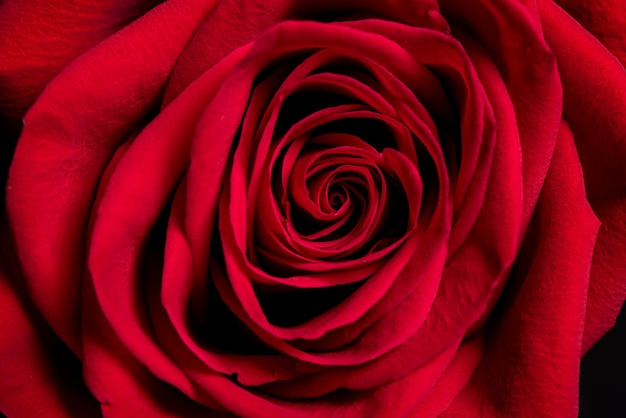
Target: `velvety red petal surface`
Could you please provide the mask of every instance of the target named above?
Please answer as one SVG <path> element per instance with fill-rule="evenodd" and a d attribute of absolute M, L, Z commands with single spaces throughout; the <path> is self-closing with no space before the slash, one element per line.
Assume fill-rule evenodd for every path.
<path fill-rule="evenodd" d="M 623 65 L 626 65 L 626 35 L 623 28 L 626 27 L 626 9 L 619 0 L 601 0 L 597 1 L 589 0 L 559 0 L 555 1 L 580 24 L 592 34 L 614 55 L 618 58 Z"/>
<path fill-rule="evenodd" d="M 3 58 L 0 64 L 0 114 L 20 119 L 48 82 L 74 58 L 84 51 L 144 14 L 159 2 L 153 1 L 139 0 L 120 3 L 108 0 L 88 0 L 69 3 L 61 1 L 43 1 L 35 0 L 19 1 L 7 0 L 0 5 L 0 54 Z"/>
<path fill-rule="evenodd" d="M 562 124 L 556 150 L 534 215 L 509 283 L 485 330 L 485 355 L 469 383 L 446 412 L 450 416 L 458 416 L 472 410 L 471 415 L 486 416 L 498 416 L 509 414 L 520 416 L 577 416 L 578 381 L 587 291 L 596 235 L 600 224 L 586 200 L 582 173 L 568 125 Z"/>
<path fill-rule="evenodd" d="M 540 0 L 539 5 L 547 39 L 551 44 L 559 61 L 564 93 L 563 118 L 571 126 L 582 167 L 589 203 L 602 224 L 598 235 L 590 277 L 588 302 L 586 307 L 585 328 L 582 350 L 583 354 L 613 325 L 626 297 L 626 264 L 623 259 L 626 248 L 626 179 L 624 173 L 624 162 L 626 158 L 626 71 L 616 58 L 560 8 L 550 2 Z M 577 48 L 571 49 L 572 39 L 576 42 Z"/>
<path fill-rule="evenodd" d="M 76 61 L 47 87 L 46 92 L 25 118 L 25 127 L 14 157 L 7 189 L 7 204 L 12 225 L 16 233 L 18 250 L 27 280 L 32 284 L 31 293 L 35 302 L 53 328 L 75 352 L 80 353 L 79 326 L 80 281 L 84 270 L 85 233 L 95 189 L 104 166 L 119 143 L 125 139 L 153 106 L 162 86 L 178 56 L 201 19 L 212 6 L 211 1 L 200 7 L 171 2 L 160 6 L 116 36 L 109 38 Z M 48 231 L 45 237 L 36 237 L 41 230 Z"/>
<path fill-rule="evenodd" d="M 0 307 L 4 319 L 0 323 L 0 377 L 0 406 L 4 414 L 11 417 L 47 416 L 52 417 L 81 416 L 91 416 L 96 417 L 100 415 L 98 402 L 87 390 L 81 375 L 81 367 L 78 361 L 47 325 L 30 300 L 22 282 L 23 278 L 13 246 L 13 240 L 9 231 L 5 216 L 0 216 Z"/>

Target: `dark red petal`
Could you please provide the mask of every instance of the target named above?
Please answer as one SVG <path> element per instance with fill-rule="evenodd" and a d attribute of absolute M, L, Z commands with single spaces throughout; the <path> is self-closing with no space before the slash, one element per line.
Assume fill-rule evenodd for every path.
<path fill-rule="evenodd" d="M 436 30 L 447 30 L 447 24 L 439 13 L 439 6 L 435 0 L 421 1 L 417 3 L 386 0 L 364 3 L 358 0 L 308 0 L 304 1 L 284 0 L 253 0 L 242 3 L 237 0 L 223 0 L 207 18 L 186 50 L 174 70 L 164 100 L 165 105 L 184 89 L 189 83 L 214 65 L 230 51 L 255 40 L 266 30 L 273 25 L 290 18 L 297 19 L 304 17 L 323 20 L 328 16 L 344 14 L 348 16 L 358 9 L 358 15 L 373 16 L 385 16 L 394 21 L 402 21 L 415 26 L 432 28 Z"/>
<path fill-rule="evenodd" d="M 0 113 L 20 120 L 26 111 L 48 82 L 77 56 L 92 46 L 106 38 L 158 4 L 159 0 L 136 0 L 121 2 L 109 0 L 82 0 L 69 3 L 64 1 L 28 0 L 24 1 L 6 0 L 0 4 L 0 90 Z"/>
<path fill-rule="evenodd" d="M 125 416 L 141 417 L 156 416 L 175 417 L 186 416 L 195 417 L 214 416 L 210 410 L 222 410 L 221 406 L 206 394 L 200 396 L 202 403 L 210 407 L 210 409 L 191 400 L 188 394 L 184 394 L 178 389 L 162 381 L 135 358 L 124 346 L 98 307 L 98 303 L 90 284 L 86 284 L 83 294 L 84 305 L 82 334 L 84 351 L 83 365 L 85 378 L 89 387 L 100 402 L 103 415 L 112 417 Z M 147 351 L 143 356 L 151 356 Z"/>
<path fill-rule="evenodd" d="M 580 164 L 569 128 L 563 123 L 548 175 L 518 261 L 500 304 L 486 328 L 485 353 L 481 363 L 468 385 L 455 400 L 447 414 L 452 417 L 466 414 L 490 417 L 513 415 L 518 416 L 576 416 L 578 404 L 578 380 L 589 276 L 599 222 L 593 213 L 586 199 Z"/>
<path fill-rule="evenodd" d="M 163 4 L 79 58 L 51 83 L 25 118 L 26 124 L 15 155 L 7 188 L 7 204 L 21 259 L 34 301 L 53 328 L 75 352 L 80 352 L 78 311 L 80 284 L 84 266 L 85 235 L 93 198 L 104 167 L 116 148 L 132 131 L 154 103 L 177 58 L 212 2 L 191 5 L 183 1 L 174 1 Z"/>
<path fill-rule="evenodd" d="M 193 396 L 193 390 L 180 368 L 157 342 L 145 300 L 144 289 L 142 285 L 142 257 L 150 231 L 174 189 L 181 179 L 189 163 L 191 142 L 199 120 L 206 110 L 206 105 L 220 85 L 223 79 L 247 50 L 235 52 L 199 79 L 157 116 L 136 138 L 113 169 L 111 174 L 103 179 L 100 185 L 101 196 L 93 213 L 93 226 L 88 256 L 88 268 L 100 309 L 120 341 L 134 357 L 158 377 L 175 385 L 189 396 Z M 183 290 L 194 285 L 192 276 L 180 276 L 175 283 Z M 171 286 L 171 276 L 165 276 L 165 287 Z M 184 259 L 185 253 L 174 254 Z"/>
<path fill-rule="evenodd" d="M 79 361 L 53 333 L 27 297 L 23 284 L 23 279 L 4 215 L 0 217 L 0 310 L 2 317 L 0 326 L 0 411 L 10 417 L 23 417 L 44 416 L 48 417 L 87 416 L 99 416 L 98 403 L 85 388 Z"/>
<path fill-rule="evenodd" d="M 568 15 L 551 1 L 539 1 L 539 7 L 547 39 L 557 55 L 564 89 L 564 118 L 571 127 L 582 166 L 588 198 L 592 208 L 602 223 L 594 254 L 585 320 L 584 353 L 613 325 L 626 296 L 626 214 L 626 70 L 599 42 L 583 29 Z M 576 48 L 570 46 L 575 42 Z"/>
<path fill-rule="evenodd" d="M 478 365 L 484 353 L 483 343 L 484 335 L 480 332 L 479 334 L 464 342 L 460 345 L 451 362 L 436 382 L 428 394 L 409 415 L 411 418 L 430 417 L 438 417 L 445 412 L 456 396 L 465 386 L 470 379 L 473 372 Z M 463 411 L 464 415 L 472 414 L 468 411 Z"/>
<path fill-rule="evenodd" d="M 597 38 L 607 49 L 619 59 L 622 65 L 626 66 L 626 8 L 621 0 L 557 0 L 556 2 L 577 21 L 581 25 Z"/>
<path fill-rule="evenodd" d="M 562 105 L 562 95 L 558 69 L 554 55 L 543 37 L 543 30 L 534 10 L 534 2 L 515 0 L 505 2 L 489 0 L 482 0 L 470 2 L 463 0 L 441 0 L 442 12 L 452 26 L 465 32 L 475 40 L 487 53 L 498 69 L 499 73 L 504 81 L 514 106 L 522 149 L 523 189 L 523 209 L 522 232 L 529 221 L 549 166 L 559 127 Z"/>

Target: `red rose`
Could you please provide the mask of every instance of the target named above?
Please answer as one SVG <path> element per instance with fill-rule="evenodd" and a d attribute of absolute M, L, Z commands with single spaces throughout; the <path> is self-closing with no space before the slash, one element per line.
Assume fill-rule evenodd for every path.
<path fill-rule="evenodd" d="M 157 416 L 192 416 L 227 412 L 240 416 L 576 416 L 580 357 L 611 327 L 626 296 L 625 160 L 626 156 L 626 72 L 616 57 L 624 58 L 624 48 L 622 28 L 586 23 L 606 47 L 552 1 L 382 1 L 367 5 L 351 1 L 170 1 L 153 7 L 142 3 L 119 9 L 103 2 L 44 15 L 47 5 L 5 3 L 0 10 L 2 47 L 9 58 L 0 68 L 2 122 L 9 132 L 28 106 L 7 181 L 2 246 L 2 300 L 5 316 L 0 364 L 0 410 L 9 416 Z"/>

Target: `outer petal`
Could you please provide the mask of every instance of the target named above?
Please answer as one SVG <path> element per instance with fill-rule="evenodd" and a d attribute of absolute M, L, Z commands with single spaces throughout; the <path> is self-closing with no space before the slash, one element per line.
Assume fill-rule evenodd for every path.
<path fill-rule="evenodd" d="M 344 17 L 358 9 L 360 16 L 387 16 L 389 20 L 404 22 L 420 27 L 435 27 L 444 29 L 448 26 L 438 13 L 438 3 L 434 0 L 422 0 L 418 2 L 409 2 L 389 0 L 382 0 L 367 2 L 356 0 L 251 0 L 244 2 L 236 0 L 223 0 L 202 25 L 174 69 L 164 100 L 166 104 L 177 95 L 192 81 L 231 51 L 249 42 L 253 41 L 265 30 L 271 26 L 287 19 L 304 17 L 316 20 L 325 20 L 329 17 Z"/>
<path fill-rule="evenodd" d="M 7 0 L 0 3 L 0 78 L 0 131 L 4 134 L 0 141 L 0 184 L 4 184 L 6 174 L 22 124 L 24 114 L 44 88 L 46 84 L 76 57 L 84 51 L 106 38 L 157 4 L 161 0 L 133 0 L 121 2 L 113 0 L 81 0 L 69 2 L 61 0 Z"/>
<path fill-rule="evenodd" d="M 53 417 L 82 416 L 95 417 L 99 415 L 97 402 L 85 388 L 80 371 L 80 365 L 78 361 L 52 332 L 42 319 L 30 301 L 26 299 L 19 284 L 23 279 L 20 273 L 5 217 L 0 218 L 0 311 L 3 317 L 0 326 L 0 413 L 15 418 L 39 416 Z"/>
<path fill-rule="evenodd" d="M 104 39 L 144 13 L 159 1 L 151 0 L 135 0 L 122 2 L 110 0 L 84 0 L 69 2 L 58 0 L 47 1 L 37 0 L 7 0 L 0 3 L 0 54 L 3 58 L 0 62 L 0 113 L 20 119 L 47 83 L 75 57 L 93 45 Z"/>
<path fill-rule="evenodd" d="M 172 1 L 164 4 L 85 54 L 52 82 L 25 118 L 26 124 L 14 158 L 7 189 L 7 204 L 21 259 L 34 301 L 53 328 L 75 352 L 79 352 L 79 323 L 78 306 L 85 248 L 85 233 L 95 191 L 104 166 L 116 148 L 140 123 L 157 98 L 175 62 L 191 36 L 215 2 L 209 0 L 191 4 L 185 1 Z"/>
<path fill-rule="evenodd" d="M 450 364 L 430 391 L 425 399 L 417 405 L 410 415 L 412 418 L 425 417 L 434 417 L 439 416 L 448 408 L 450 404 L 467 383 L 471 376 L 483 353 L 483 334 L 479 333 L 461 344 Z"/>
<path fill-rule="evenodd" d="M 574 19 L 595 36 L 620 60 L 622 64 L 626 66 L 626 9 L 622 0 L 557 0 L 556 2 L 575 18 Z"/>
<path fill-rule="evenodd" d="M 499 1 L 493 0 L 482 0 L 474 2 L 454 0 L 441 0 L 443 14 L 453 27 L 464 31 L 476 40 L 495 63 L 505 83 L 515 109 L 522 150 L 523 190 L 523 206 L 522 233 L 528 223 L 533 211 L 550 163 L 561 116 L 562 95 L 557 64 L 553 53 L 544 38 L 541 26 L 534 12 L 524 0 Z"/>
<path fill-rule="evenodd" d="M 175 388 L 159 379 L 135 359 L 121 343 L 99 309 L 92 286 L 88 283 L 84 290 L 84 298 L 85 302 L 83 330 L 84 336 L 84 346 L 85 378 L 90 388 L 101 403 L 102 413 L 104 417 L 210 417 L 215 416 L 206 407 L 195 402 Z"/>
<path fill-rule="evenodd" d="M 626 70 L 601 44 L 551 1 L 540 0 L 539 8 L 547 40 L 556 54 L 564 88 L 564 119 L 570 124 L 581 161 L 589 203 L 602 223 L 595 250 L 591 273 L 583 346 L 583 354 L 613 325 L 626 296 L 626 188 Z M 574 43 L 576 48 L 570 47 Z"/>
<path fill-rule="evenodd" d="M 594 245 L 599 223 L 586 201 L 580 167 L 569 128 L 563 123 L 551 166 L 516 267 L 499 305 L 486 329 L 486 347 L 482 362 L 468 384 L 455 400 L 447 412 L 447 416 L 512 416 L 573 417 L 577 415 L 578 395 L 578 376 L 589 272 L 591 268 Z"/>

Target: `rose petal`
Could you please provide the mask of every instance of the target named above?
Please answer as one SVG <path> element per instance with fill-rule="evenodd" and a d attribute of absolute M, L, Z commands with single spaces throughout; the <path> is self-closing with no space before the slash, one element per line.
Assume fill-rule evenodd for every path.
<path fill-rule="evenodd" d="M 80 283 L 84 268 L 85 232 L 97 183 L 106 163 L 119 143 L 125 139 L 153 104 L 175 61 L 211 3 L 203 2 L 201 6 L 175 1 L 161 5 L 122 31 L 80 57 L 52 82 L 25 118 L 26 124 L 14 158 L 7 189 L 7 205 L 25 275 L 35 302 L 55 331 L 76 352 L 80 352 L 78 311 Z"/>
<path fill-rule="evenodd" d="M 216 63 L 230 51 L 258 38 L 263 31 L 284 20 L 306 16 L 310 19 L 319 18 L 323 20 L 326 16 L 349 14 L 357 10 L 362 14 L 370 14 L 374 16 L 387 16 L 390 20 L 401 21 L 419 27 L 428 27 L 437 30 L 447 30 L 447 24 L 439 13 L 439 6 L 435 0 L 428 0 L 415 3 L 399 3 L 393 0 L 381 0 L 374 2 L 364 3 L 357 0 L 317 0 L 313 1 L 273 0 L 256 0 L 246 1 L 245 5 L 236 0 L 223 0 L 205 21 L 180 59 L 173 72 L 164 100 L 165 105 L 178 94 L 192 81 Z"/>
<path fill-rule="evenodd" d="M 613 324 L 626 298 L 626 262 L 623 255 L 626 251 L 626 132 L 626 70 L 599 42 L 583 29 L 559 7 L 550 2 L 540 0 L 539 7 L 547 38 L 558 58 L 564 91 L 564 118 L 571 127 L 583 170 L 588 199 L 594 211 L 602 223 L 595 250 L 586 309 L 583 355 Z M 572 41 L 577 45 L 576 49 L 571 49 Z"/>
<path fill-rule="evenodd" d="M 578 404 L 578 380 L 586 299 L 596 235 L 600 224 L 586 200 L 582 174 L 571 132 L 563 123 L 548 175 L 515 269 L 500 304 L 487 328 L 485 356 L 468 385 L 455 400 L 448 412 L 449 417 L 469 413 L 481 416 L 576 416 Z"/>
<path fill-rule="evenodd" d="M 28 299 L 21 287 L 23 278 L 20 270 L 5 216 L 1 215 L 0 220 L 0 307 L 4 319 L 0 322 L 0 373 L 3 377 L 0 381 L 0 410 L 9 417 L 21 417 L 44 416 L 51 417 L 84 416 L 99 416 L 98 403 L 85 388 L 82 378 L 80 362 L 54 334 Z"/>
<path fill-rule="evenodd" d="M 198 80 L 165 109 L 140 133 L 113 169 L 111 174 L 102 180 L 100 195 L 94 215 L 88 259 L 88 266 L 97 300 L 102 312 L 122 344 L 155 375 L 175 385 L 191 396 L 192 390 L 183 373 L 156 342 L 155 334 L 146 307 L 141 271 L 142 253 L 150 231 L 189 163 L 190 147 L 197 123 L 206 109 L 206 103 L 210 100 L 224 78 L 247 51 L 242 47 Z M 173 277 L 184 293 L 186 285 L 193 289 L 193 277 Z M 172 276 L 165 277 L 165 288 L 171 286 Z M 185 254 L 181 251 L 173 261 L 184 259 Z M 202 290 L 204 285 L 200 282 L 197 286 Z"/>
<path fill-rule="evenodd" d="M 206 282 L 203 288 L 193 281 L 191 254 L 183 232 L 185 212 L 185 183 L 183 182 L 175 197 L 168 224 L 162 283 L 159 277 L 161 269 L 157 268 L 150 275 L 146 284 L 150 309 L 150 316 L 159 345 L 172 357 L 186 374 L 193 375 L 193 370 L 203 370 L 237 376 L 237 381 L 247 385 L 256 385 L 279 379 L 285 379 L 300 375 L 294 366 L 295 360 L 284 356 L 270 355 L 239 354 L 220 349 L 237 339 L 236 323 L 227 322 L 230 312 L 221 311 L 213 306 L 221 303 L 210 297 L 210 293 L 217 294 L 216 290 Z M 159 256 L 152 251 L 150 254 L 158 260 Z M 250 347 L 238 347 L 240 351 Z M 205 335 L 215 331 L 215 335 Z M 225 310 L 229 309 L 223 303 Z"/>
<path fill-rule="evenodd" d="M 624 29 L 626 26 L 626 11 L 621 0 L 558 0 L 557 3 L 572 16 L 577 23 L 581 25 L 595 36 L 613 54 L 619 59 L 622 65 L 626 66 L 626 33 Z"/>
<path fill-rule="evenodd" d="M 454 224 L 448 250 L 452 255 L 470 231 L 477 214 L 480 210 L 491 168 L 495 133 L 492 108 L 475 74 L 467 55 L 455 40 L 437 33 L 425 33 L 415 28 L 391 22 L 377 21 L 368 21 L 348 22 L 349 26 L 365 29 L 382 35 L 396 42 L 408 51 L 439 78 L 451 97 L 452 106 L 459 115 L 460 122 L 448 119 L 446 112 L 442 115 L 426 103 L 434 119 L 438 121 L 440 134 L 443 139 L 442 146 L 447 153 L 446 160 L 454 193 Z M 420 91 L 415 91 L 418 100 L 431 99 Z M 451 145 L 444 143 L 448 136 L 453 136 Z M 446 97 L 442 91 L 439 96 Z M 461 161 L 456 161 L 458 154 Z"/>
<path fill-rule="evenodd" d="M 449 383 L 451 387 L 437 388 L 434 393 L 436 397 L 435 402 L 443 400 L 448 401 L 456 392 L 462 383 L 467 380 L 479 361 L 482 350 L 482 338 L 475 338 L 465 343 L 457 350 L 457 345 L 451 347 L 426 366 L 415 371 L 408 376 L 375 389 L 362 392 L 339 391 L 328 396 L 312 400 L 299 399 L 291 402 L 258 395 L 236 386 L 229 386 L 228 382 L 220 386 L 205 378 L 204 385 L 214 387 L 213 392 L 230 411 L 241 416 L 256 416 L 260 410 L 269 416 L 312 417 L 345 416 L 366 416 L 372 414 L 376 416 L 387 414 L 391 411 L 407 414 L 428 394 L 437 379 L 444 373 L 444 382 Z"/>
<path fill-rule="evenodd" d="M 103 415 L 112 417 L 123 416 L 154 416 L 177 417 L 182 415 L 194 417 L 209 416 L 221 416 L 214 412 L 223 408 L 206 394 L 200 396 L 204 406 L 193 401 L 185 394 L 164 382 L 147 369 L 123 346 L 98 307 L 94 291 L 89 283 L 84 287 L 83 334 L 84 357 L 83 362 L 85 379 L 91 391 L 100 401 Z M 149 352 L 143 355 L 150 356 Z"/>
<path fill-rule="evenodd" d="M 152 0 L 134 0 L 121 3 L 109 0 L 86 0 L 71 2 L 29 0 L 25 1 L 5 0 L 0 5 L 0 54 L 3 58 L 0 62 L 0 113 L 20 119 L 47 83 L 75 57 L 90 47 L 98 43 L 146 12 L 159 2 Z"/>
<path fill-rule="evenodd" d="M 479 363 L 483 355 L 483 341 L 484 335 L 481 333 L 462 343 L 451 362 L 443 373 L 439 378 L 432 389 L 424 399 L 408 416 L 412 418 L 425 417 L 438 417 L 442 415 L 453 401 L 455 397 L 464 387 L 471 377 L 471 374 Z M 469 411 L 463 411 L 464 415 Z"/>
<path fill-rule="evenodd" d="M 514 105 L 522 149 L 523 189 L 523 209 L 522 232 L 529 221 L 550 163 L 558 132 L 561 115 L 562 95 L 558 69 L 554 55 L 543 37 L 543 30 L 533 7 L 534 2 L 528 2 L 516 0 L 507 1 L 483 0 L 472 2 L 461 0 L 441 0 L 442 11 L 452 26 L 467 33 L 486 51 L 496 65 Z"/>

